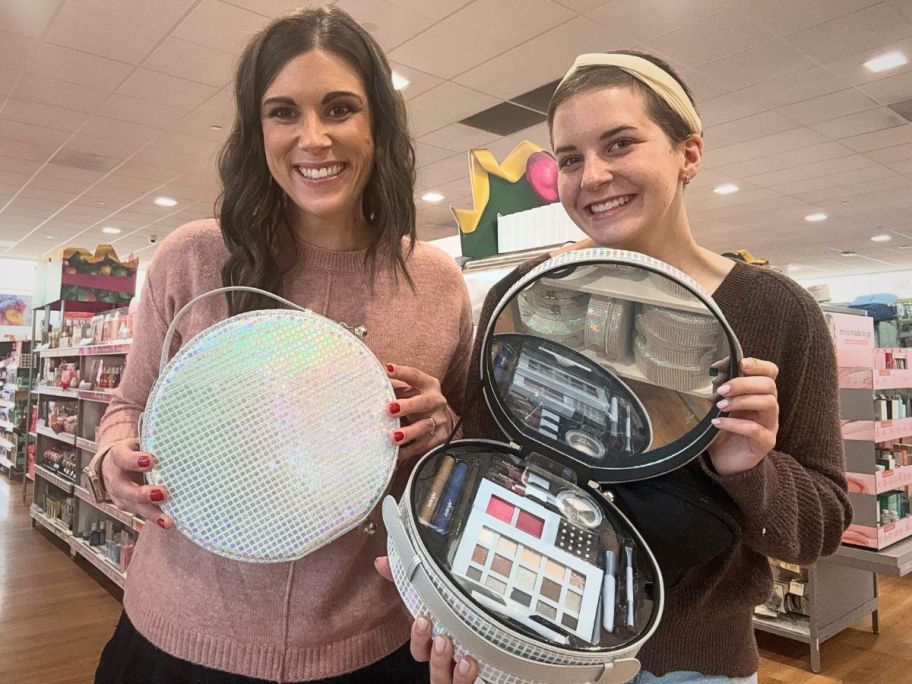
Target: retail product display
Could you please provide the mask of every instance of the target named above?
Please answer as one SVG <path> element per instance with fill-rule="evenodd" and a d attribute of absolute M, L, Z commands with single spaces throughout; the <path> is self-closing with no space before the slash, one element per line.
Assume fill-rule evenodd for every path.
<path fill-rule="evenodd" d="M 379 501 L 394 470 L 398 448 L 389 437 L 400 423 L 383 408 L 396 397 L 384 368 L 366 345 L 346 327 L 280 299 L 293 310 L 250 311 L 212 326 L 183 345 L 173 359 L 162 358 L 162 371 L 150 394 L 141 428 L 141 447 L 156 456 L 154 468 L 147 475 L 148 483 L 166 485 L 171 494 L 163 506 L 181 532 L 203 548 L 227 557 L 250 562 L 275 562 L 296 559 L 328 543 L 362 523 Z M 192 301 L 174 317 L 162 348 L 167 352 L 175 324 L 197 300 Z M 244 387 L 244 401 L 223 390 L 227 386 Z M 225 296 L 220 289 L 201 296 Z"/>
<path fill-rule="evenodd" d="M 652 477 L 684 465 L 701 452 L 717 433 L 710 421 L 721 413 L 714 403 L 714 387 L 738 372 L 739 345 L 712 300 L 690 279 L 665 264 L 637 254 L 595 248 L 566 254 L 543 263 L 515 284 L 498 305 L 485 336 L 482 355 L 484 396 L 510 444 L 475 440 L 456 440 L 431 451 L 416 465 L 400 503 L 388 497 L 382 510 L 389 535 L 389 556 L 397 586 L 412 614 L 432 615 L 441 632 L 451 635 L 459 654 L 471 654 L 482 664 L 481 679 L 494 684 L 537 682 L 627 682 L 640 668 L 634 656 L 660 622 L 665 588 L 651 550 L 610 494 L 610 483 Z M 685 336 L 708 342 L 700 357 L 700 377 L 681 390 L 676 378 L 650 377 L 632 361 L 629 341 L 640 334 L 647 345 L 656 344 L 650 330 L 636 330 L 633 312 L 663 307 L 680 317 L 661 313 L 655 327 L 689 321 Z M 629 321 L 621 334 L 608 321 L 612 308 Z M 681 289 L 656 287 L 658 280 L 668 280 Z M 626 353 L 610 345 L 613 339 L 628 344 Z"/>

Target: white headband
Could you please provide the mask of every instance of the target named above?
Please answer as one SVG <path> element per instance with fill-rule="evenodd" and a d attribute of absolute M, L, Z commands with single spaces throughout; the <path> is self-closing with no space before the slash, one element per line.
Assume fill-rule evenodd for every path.
<path fill-rule="evenodd" d="M 579 55 L 560 83 L 558 89 L 572 75 L 582 67 L 591 66 L 616 66 L 642 82 L 666 102 L 686 123 L 692 133 L 702 134 L 702 124 L 693 104 L 680 84 L 667 72 L 648 60 L 638 56 L 614 53 L 590 53 Z"/>

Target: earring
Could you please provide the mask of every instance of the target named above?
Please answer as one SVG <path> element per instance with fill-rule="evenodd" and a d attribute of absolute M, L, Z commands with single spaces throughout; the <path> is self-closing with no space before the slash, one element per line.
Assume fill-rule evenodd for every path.
<path fill-rule="evenodd" d="M 683 180 L 683 185 L 686 186 L 691 182 L 692 178 L 693 177 L 685 176 Z"/>

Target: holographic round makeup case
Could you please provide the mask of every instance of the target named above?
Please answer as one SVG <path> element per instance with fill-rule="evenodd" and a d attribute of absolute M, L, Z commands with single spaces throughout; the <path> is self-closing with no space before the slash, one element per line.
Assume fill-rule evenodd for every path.
<path fill-rule="evenodd" d="M 622 483 L 653 478 L 682 467 L 702 453 L 718 433 L 711 421 L 721 414 L 715 389 L 737 373 L 742 350 L 714 300 L 694 281 L 667 264 L 636 253 L 602 249 L 568 252 L 545 262 L 517 281 L 498 304 L 483 335 L 481 369 L 484 398 L 505 440 L 459 439 L 433 449 L 416 464 L 399 502 L 388 496 L 382 505 L 395 584 L 411 614 L 429 616 L 437 632 L 451 636 L 458 656 L 471 655 L 480 663 L 480 679 L 489 684 L 620 684 L 633 678 L 641 668 L 636 655 L 660 624 L 666 594 L 660 566 L 612 488 Z M 633 343 L 634 319 L 647 311 L 647 324 L 635 331 L 647 349 L 666 342 L 647 327 L 686 332 L 705 345 L 684 358 L 695 363 L 685 385 L 644 371 Z"/>
<path fill-rule="evenodd" d="M 383 409 L 395 396 L 384 368 L 365 344 L 349 328 L 264 292 L 291 308 L 246 312 L 210 326 L 184 344 L 169 362 L 166 357 L 177 321 L 198 299 L 232 290 L 261 291 L 238 287 L 217 289 L 192 300 L 174 317 L 164 343 L 160 375 L 149 396 L 141 427 L 141 448 L 155 455 L 155 465 L 145 478 L 149 484 L 163 485 L 170 495 L 161 508 L 172 517 L 178 530 L 198 545 L 218 555 L 242 561 L 266 563 L 300 559 L 358 526 L 377 505 L 391 478 L 399 449 L 389 437 L 399 422 Z"/>

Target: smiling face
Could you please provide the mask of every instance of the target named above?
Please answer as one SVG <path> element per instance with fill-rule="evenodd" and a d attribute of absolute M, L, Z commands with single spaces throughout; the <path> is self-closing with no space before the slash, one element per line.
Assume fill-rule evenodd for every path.
<path fill-rule="evenodd" d="M 552 140 L 558 163 L 558 194 L 563 205 L 576 224 L 600 245 L 658 255 L 662 252 L 662 246 L 675 242 L 675 236 L 690 235 L 682 199 L 683 179 L 694 175 L 699 168 L 702 146 L 699 136 L 693 136 L 680 145 L 674 145 L 662 129 L 650 116 L 641 92 L 625 86 L 594 87 L 573 96 L 558 106 L 554 114 L 552 129 Z"/>
<path fill-rule="evenodd" d="M 363 223 L 361 196 L 373 170 L 374 146 L 371 130 L 370 104 L 361 79 L 356 71 L 344 60 L 331 53 L 316 49 L 296 56 L 281 69 L 264 94 L 261 105 L 261 123 L 267 165 L 273 177 L 289 198 L 293 224 L 316 226 L 328 221 L 349 225 Z"/>

